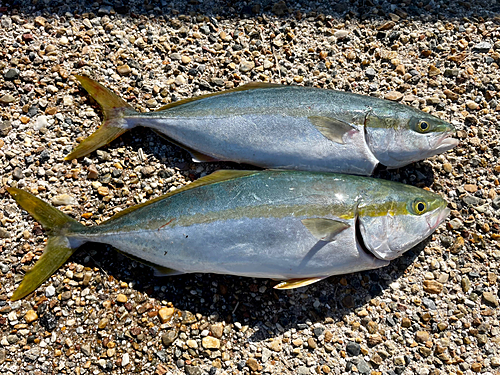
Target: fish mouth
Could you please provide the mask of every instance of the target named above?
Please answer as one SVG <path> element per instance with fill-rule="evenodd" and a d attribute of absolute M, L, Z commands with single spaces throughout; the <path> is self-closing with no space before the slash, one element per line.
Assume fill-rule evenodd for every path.
<path fill-rule="evenodd" d="M 457 146 L 459 142 L 459 140 L 455 138 L 452 138 L 454 132 L 449 132 L 445 134 L 440 138 L 439 138 L 436 144 L 436 150 L 435 148 L 436 153 L 440 153 L 451 149 Z"/>
<path fill-rule="evenodd" d="M 449 208 L 443 208 L 443 209 L 439 211 L 435 214 L 431 215 L 427 218 L 427 222 L 429 227 L 430 232 L 432 232 L 447 218 L 451 211 Z"/>

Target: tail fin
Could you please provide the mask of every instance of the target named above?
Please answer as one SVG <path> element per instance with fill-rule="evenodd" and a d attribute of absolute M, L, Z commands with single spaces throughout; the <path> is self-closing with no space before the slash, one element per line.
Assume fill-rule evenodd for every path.
<path fill-rule="evenodd" d="M 76 78 L 91 97 L 95 99 L 102 108 L 104 117 L 103 123 L 94 133 L 79 144 L 70 154 L 65 157 L 65 160 L 70 160 L 84 156 L 109 143 L 127 131 L 123 126 L 123 113 L 127 110 L 133 111 L 132 107 L 128 105 L 125 101 L 97 82 L 85 76 L 75 75 Z"/>
<path fill-rule="evenodd" d="M 44 228 L 48 230 L 49 238 L 43 254 L 31 270 L 27 272 L 23 280 L 10 299 L 13 301 L 20 299 L 31 293 L 54 273 L 57 269 L 61 267 L 71 255 L 75 252 L 76 248 L 72 248 L 68 239 L 64 234 L 83 228 L 82 224 L 36 197 L 22 190 L 10 187 L 7 190 L 21 207 L 30 213 Z"/>

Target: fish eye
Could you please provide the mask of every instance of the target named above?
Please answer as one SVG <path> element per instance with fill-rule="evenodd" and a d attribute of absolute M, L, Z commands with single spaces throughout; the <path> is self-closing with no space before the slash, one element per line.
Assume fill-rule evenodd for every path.
<path fill-rule="evenodd" d="M 416 214 L 419 215 L 423 214 L 426 210 L 427 209 L 427 205 L 424 201 L 420 200 L 417 200 L 413 202 L 413 209 Z"/>
<path fill-rule="evenodd" d="M 421 120 L 417 125 L 417 130 L 422 133 L 423 133 L 427 132 L 430 128 L 430 126 L 428 122 L 424 120 Z"/>

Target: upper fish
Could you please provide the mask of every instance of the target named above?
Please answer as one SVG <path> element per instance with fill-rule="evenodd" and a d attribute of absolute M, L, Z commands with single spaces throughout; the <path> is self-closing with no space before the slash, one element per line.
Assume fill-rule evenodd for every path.
<path fill-rule="evenodd" d="M 65 159 L 69 160 L 84 156 L 113 140 L 128 130 L 137 126 L 149 127 L 191 153 L 195 161 L 231 161 L 249 164 L 263 168 L 332 172 L 362 175 L 371 175 L 377 165 L 381 164 L 389 168 L 397 168 L 449 150 L 458 144 L 458 140 L 451 137 L 456 132 L 452 125 L 436 117 L 400 103 L 352 93 L 308 87 L 279 85 L 266 83 L 252 83 L 229 90 L 200 96 L 171 103 L 153 112 L 139 113 L 118 96 L 90 78 L 76 75 L 76 79 L 101 106 L 104 113 L 104 121 L 100 128 L 76 147 Z"/>
<path fill-rule="evenodd" d="M 306 285 L 334 274 L 343 274 L 382 267 L 414 246 L 432 233 L 450 212 L 445 201 L 437 194 L 411 186 L 384 180 L 348 175 L 291 171 L 219 171 L 163 196 L 125 210 L 98 226 L 86 227 L 38 198 L 20 189 L 8 188 L 9 192 L 19 204 L 47 229 L 49 236 L 44 253 L 13 294 L 12 299 L 19 299 L 33 291 L 65 262 L 81 244 L 88 242 L 97 242 L 109 244 L 126 255 L 154 267 L 160 274 L 174 274 L 200 272 L 271 278 L 283 281 L 277 287 L 283 289 Z"/>

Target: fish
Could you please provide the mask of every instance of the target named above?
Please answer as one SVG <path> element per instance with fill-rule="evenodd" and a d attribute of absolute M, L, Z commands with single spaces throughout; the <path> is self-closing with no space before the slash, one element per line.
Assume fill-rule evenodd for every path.
<path fill-rule="evenodd" d="M 54 273 L 83 244 L 89 242 L 108 244 L 127 256 L 155 268 L 155 275 L 174 275 L 188 273 L 205 273 L 226 274 L 279 280 L 276 289 L 291 289 L 311 284 L 333 275 L 350 273 L 383 267 L 430 235 L 450 213 L 446 201 L 437 194 L 416 187 L 369 177 L 315 172 L 267 170 L 259 171 L 220 170 L 157 198 L 122 210 L 109 219 L 96 226 L 85 226 L 47 203 L 23 190 L 12 187 L 6 188 L 17 203 L 45 228 L 49 236 L 43 254 L 23 279 L 10 299 L 17 300 L 31 293 Z"/>
<path fill-rule="evenodd" d="M 232 89 L 173 102 L 155 111 L 144 113 L 137 112 L 122 99 L 97 82 L 85 76 L 75 75 L 81 85 L 102 108 L 104 117 L 102 125 L 65 157 L 66 161 L 80 158 L 109 143 L 130 129 L 139 126 L 150 128 L 171 142 L 187 150 L 195 162 L 226 161 L 248 164 L 266 169 L 283 169 L 368 175 L 380 164 L 393 169 L 450 150 L 458 144 L 458 140 L 452 137 L 455 132 L 454 126 L 434 116 L 402 104 L 373 97 L 346 92 L 309 87 L 254 82 Z"/>

